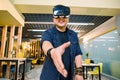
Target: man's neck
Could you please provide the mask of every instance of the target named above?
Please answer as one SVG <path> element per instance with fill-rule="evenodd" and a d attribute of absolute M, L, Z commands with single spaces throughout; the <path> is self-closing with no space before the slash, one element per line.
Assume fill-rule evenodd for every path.
<path fill-rule="evenodd" d="M 60 27 L 56 26 L 56 29 L 61 32 L 65 32 L 66 31 L 66 27 Z"/>

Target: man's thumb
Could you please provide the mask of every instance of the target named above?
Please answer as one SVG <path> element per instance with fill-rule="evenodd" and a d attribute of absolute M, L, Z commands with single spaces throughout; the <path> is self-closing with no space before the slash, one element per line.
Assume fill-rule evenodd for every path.
<path fill-rule="evenodd" d="M 71 42 L 70 44 L 70 41 L 69 41 L 65 43 L 60 46 L 64 48 L 64 49 L 70 46 Z"/>

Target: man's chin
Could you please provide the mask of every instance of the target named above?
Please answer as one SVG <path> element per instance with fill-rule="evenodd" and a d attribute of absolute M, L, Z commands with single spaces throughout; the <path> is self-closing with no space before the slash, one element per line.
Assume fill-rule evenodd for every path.
<path fill-rule="evenodd" d="M 67 25 L 59 25 L 59 27 L 65 27 Z"/>
<path fill-rule="evenodd" d="M 66 26 L 59 26 L 59 28 L 64 28 Z"/>

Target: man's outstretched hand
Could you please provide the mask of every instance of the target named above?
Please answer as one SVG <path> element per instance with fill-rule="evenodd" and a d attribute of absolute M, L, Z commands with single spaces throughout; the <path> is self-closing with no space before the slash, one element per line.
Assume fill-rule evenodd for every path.
<path fill-rule="evenodd" d="M 64 65 L 62 61 L 62 56 L 66 48 L 70 46 L 70 42 L 67 42 L 63 44 L 56 48 L 53 48 L 51 51 L 51 57 L 58 71 L 65 77 L 67 77 L 67 73 L 68 74 L 65 68 L 64 69 Z"/>

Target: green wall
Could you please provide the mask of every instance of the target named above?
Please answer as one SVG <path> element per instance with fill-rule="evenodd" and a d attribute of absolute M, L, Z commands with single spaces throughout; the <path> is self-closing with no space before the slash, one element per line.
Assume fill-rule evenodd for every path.
<path fill-rule="evenodd" d="M 109 75 L 120 79 L 120 42 L 119 42 L 120 40 L 118 38 L 118 34 L 117 30 L 115 30 L 113 31 L 108 33 L 94 39 L 88 42 L 81 45 L 82 50 L 83 54 L 83 59 L 87 58 L 85 57 L 85 53 L 89 52 L 89 58 L 94 60 L 96 62 L 94 63 L 102 62 L 103 64 L 103 73 L 107 74 Z"/>

